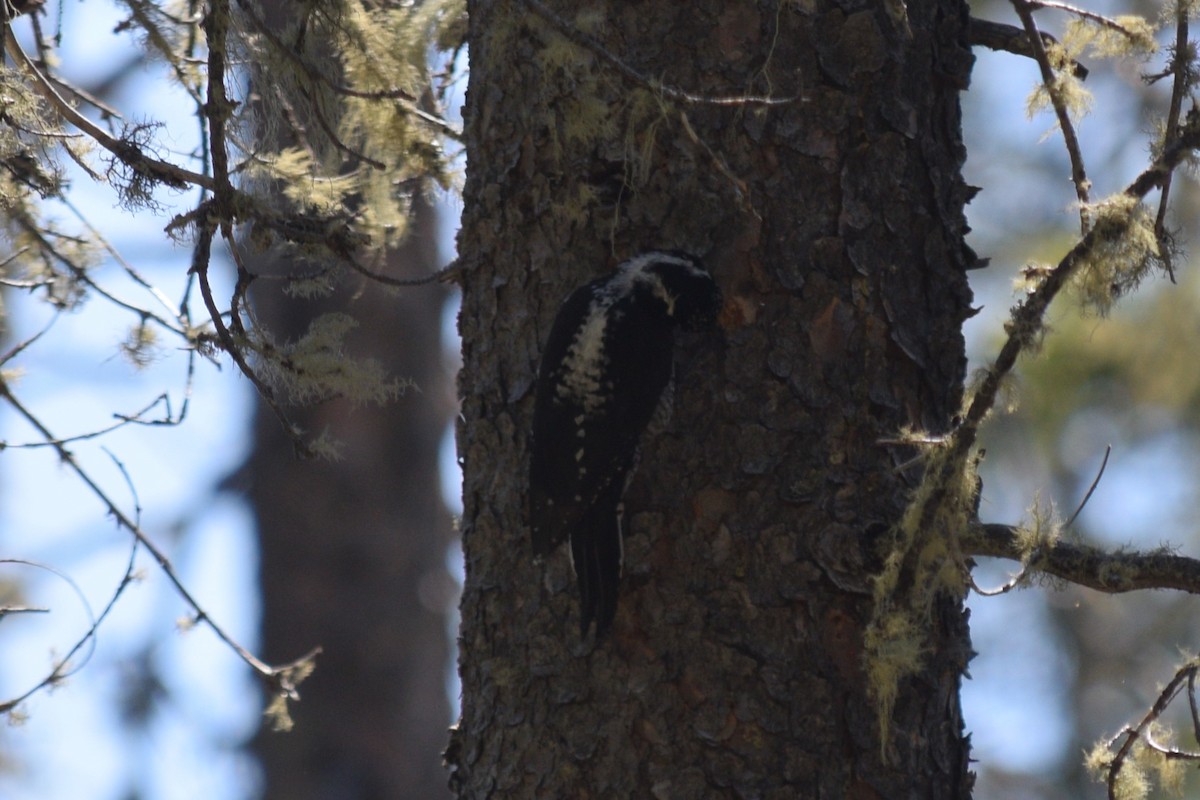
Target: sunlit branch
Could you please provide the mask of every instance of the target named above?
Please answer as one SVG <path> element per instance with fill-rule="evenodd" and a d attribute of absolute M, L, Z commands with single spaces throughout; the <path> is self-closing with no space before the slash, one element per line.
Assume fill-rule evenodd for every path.
<path fill-rule="evenodd" d="M 1031 10 L 1048 9 L 1061 11 L 1092 22 L 1121 34 L 1132 40 L 1137 40 L 1139 36 L 1116 20 L 1093 11 L 1080 7 L 1054 0 L 1027 0 L 1026 4 Z"/>

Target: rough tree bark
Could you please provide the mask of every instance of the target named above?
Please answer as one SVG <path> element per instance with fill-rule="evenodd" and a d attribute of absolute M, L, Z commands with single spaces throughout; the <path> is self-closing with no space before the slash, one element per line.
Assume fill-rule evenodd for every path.
<path fill-rule="evenodd" d="M 470 3 L 471 72 L 466 112 L 468 168 L 460 246 L 463 282 L 460 450 L 465 466 L 463 537 L 467 566 L 460 635 L 463 714 L 446 756 L 460 797 L 969 797 L 968 744 L 963 736 L 957 688 L 971 649 L 960 596 L 935 602 L 922 672 L 901 682 L 885 743 L 864 669 L 863 636 L 872 611 L 869 580 L 916 477 L 895 467 L 907 454 L 880 443 L 906 426 L 941 433 L 959 409 L 965 365 L 960 323 L 970 314 L 960 124 L 958 97 L 970 72 L 966 6 L 958 1 L 778 3 L 736 2 L 551 4 L 552 12 L 532 0 L 480 0 Z M 577 600 L 565 552 L 534 565 L 523 507 L 536 358 L 558 304 L 570 289 L 642 249 L 687 249 L 704 257 L 727 295 L 723 336 L 688 338 L 679 349 L 674 419 L 667 432 L 644 446 L 641 467 L 627 498 L 626 572 L 614 632 L 597 646 L 577 638 Z M 693 103 L 638 76 L 695 94 L 796 96 L 782 105 Z"/>
<path fill-rule="evenodd" d="M 453 589 L 444 561 L 453 526 L 441 497 L 437 466 L 438 448 L 453 411 L 447 364 L 439 337 L 444 292 L 428 287 L 395 295 L 371 285 L 349 286 L 333 300 L 321 303 L 276 302 L 278 286 L 256 298 L 256 313 L 283 339 L 296 339 L 315 315 L 340 307 L 360 320 L 359 336 L 350 336 L 356 355 L 377 358 L 393 375 L 414 380 L 418 389 L 383 407 L 352 407 L 343 401 L 291 412 L 293 418 L 313 434 L 327 428 L 343 445 L 345 457 L 337 461 L 301 461 L 271 412 L 258 414 L 255 449 L 245 469 L 259 533 L 263 652 L 268 659 L 286 660 L 321 645 L 316 672 L 299 687 L 303 702 L 292 705 L 296 726 L 288 733 L 261 731 L 254 745 L 264 770 L 265 797 L 294 799 L 426 800 L 447 794 L 438 756 L 450 710 L 445 688 L 450 652 L 446 622 Z M 428 209 L 417 215 L 408 244 L 391 256 L 390 275 L 425 275 L 438 265 L 434 216 Z M 268 273 L 287 269 L 260 265 Z"/>

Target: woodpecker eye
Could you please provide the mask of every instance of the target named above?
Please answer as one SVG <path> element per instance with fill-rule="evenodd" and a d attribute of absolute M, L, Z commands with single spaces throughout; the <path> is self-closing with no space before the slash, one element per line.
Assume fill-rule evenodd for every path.
<path fill-rule="evenodd" d="M 535 400 L 530 465 L 530 525 L 535 556 L 546 556 L 567 539 L 580 592 L 581 636 L 595 624 L 596 637 L 601 638 L 613 623 L 623 559 L 621 523 L 622 497 L 636 465 L 641 438 L 649 425 L 668 418 L 672 393 L 674 332 L 675 327 L 699 328 L 713 324 L 721 305 L 721 292 L 698 258 L 681 252 L 652 251 L 624 261 L 615 272 L 578 288 L 566 299 L 557 314 L 542 354 Z"/>

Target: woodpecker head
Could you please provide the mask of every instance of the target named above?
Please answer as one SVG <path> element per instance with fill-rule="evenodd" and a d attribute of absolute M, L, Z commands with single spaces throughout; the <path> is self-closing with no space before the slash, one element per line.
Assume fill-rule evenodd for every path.
<path fill-rule="evenodd" d="M 715 321 L 722 305 L 722 292 L 697 257 L 679 251 L 653 251 L 637 255 L 620 265 L 619 270 L 626 285 L 648 291 L 662 303 L 664 313 L 673 324 L 692 330 L 710 327 Z"/>

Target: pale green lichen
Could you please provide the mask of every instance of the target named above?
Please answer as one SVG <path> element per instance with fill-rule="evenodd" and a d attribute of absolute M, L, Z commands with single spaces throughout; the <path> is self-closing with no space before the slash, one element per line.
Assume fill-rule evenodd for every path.
<path fill-rule="evenodd" d="M 1038 82 L 1026 101 L 1026 113 L 1029 119 L 1052 106 L 1052 92 L 1057 95 L 1067 112 L 1074 119 L 1080 119 L 1090 111 L 1093 98 L 1091 94 L 1074 74 L 1073 67 L 1074 55 L 1061 45 L 1049 44 L 1046 49 L 1048 59 L 1054 71 L 1054 76 L 1049 86 L 1044 82 Z"/>
<path fill-rule="evenodd" d="M 290 343 L 274 343 L 263 331 L 247 345 L 256 355 L 255 368 L 258 375 L 267 385 L 280 392 L 292 403 L 309 404 L 335 398 L 346 398 L 357 404 L 380 404 L 396 399 L 411 385 L 390 376 L 376 360 L 348 358 L 345 346 L 345 336 L 358 325 L 354 318 L 342 313 L 329 313 L 317 317 L 301 337 Z"/>
<path fill-rule="evenodd" d="M 1145 800 L 1156 787 L 1169 796 L 1183 797 L 1188 760 L 1170 757 L 1163 751 L 1174 747 L 1175 733 L 1160 722 L 1152 722 L 1140 733 L 1119 765 L 1113 781 L 1113 795 L 1120 800 Z M 1084 766 L 1097 780 L 1107 783 L 1116 763 L 1116 754 L 1112 749 L 1116 742 L 1126 742 L 1126 733 L 1114 740 L 1097 742 L 1085 756 Z M 1147 737 L 1156 745 L 1147 744 Z"/>
<path fill-rule="evenodd" d="M 901 681 L 920 672 L 928 646 L 925 632 L 931 627 L 934 602 L 941 596 L 962 596 L 967 585 L 965 564 L 956 544 L 959 532 L 966 530 L 974 510 L 978 481 L 974 460 L 961 465 L 949 464 L 947 452 L 935 449 L 927 458 L 926 474 L 941 477 L 924 481 L 917 487 L 894 533 L 881 571 L 873 580 L 874 611 L 864 638 L 864 651 L 869 693 L 876 705 L 881 751 L 886 756 L 892 714 Z"/>
<path fill-rule="evenodd" d="M 412 197 L 430 181 L 446 189 L 451 183 L 450 161 L 442 148 L 443 124 L 421 106 L 430 81 L 428 55 L 431 40 L 453 46 L 462 29 L 463 0 L 434 0 L 427 3 L 377 6 L 346 2 L 307 4 L 272 38 L 246 35 L 238 44 L 260 73 L 270 75 L 254 104 L 247 106 L 246 117 L 262 142 L 288 142 L 296 140 L 288 125 L 302 125 L 304 144 L 247 155 L 245 173 L 250 185 L 267 181 L 280 188 L 291 206 L 307 213 L 338 214 L 353 206 L 355 228 L 380 244 L 396 244 L 405 233 Z M 299 97 L 307 103 L 300 111 L 293 107 Z"/>
<path fill-rule="evenodd" d="M 156 329 L 143 320 L 132 328 L 120 346 L 121 353 L 129 362 L 139 369 L 143 369 L 151 365 L 159 356 L 161 349 L 160 338 Z"/>
<path fill-rule="evenodd" d="M 890 723 L 901 681 L 922 669 L 927 648 L 921 620 L 910 610 L 892 610 L 873 618 L 865 633 L 864 643 L 869 691 L 875 702 L 880 728 L 881 752 L 885 753 L 890 731 Z"/>
<path fill-rule="evenodd" d="M 1107 314 L 1117 300 L 1138 286 L 1151 270 L 1163 263 L 1152 213 L 1137 199 L 1123 193 L 1089 206 L 1087 210 L 1092 220 L 1094 243 L 1081 256 L 1074 271 L 1074 286 L 1084 307 L 1102 315 Z"/>
<path fill-rule="evenodd" d="M 1147 56 L 1157 51 L 1154 26 L 1142 17 L 1134 15 L 1120 15 L 1108 19 L 1108 24 L 1088 18 L 1077 18 L 1070 21 L 1062 38 L 1062 44 L 1066 52 L 1077 58 L 1085 55 L 1098 58 Z"/>

